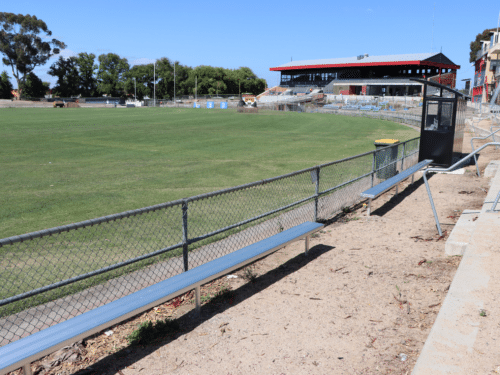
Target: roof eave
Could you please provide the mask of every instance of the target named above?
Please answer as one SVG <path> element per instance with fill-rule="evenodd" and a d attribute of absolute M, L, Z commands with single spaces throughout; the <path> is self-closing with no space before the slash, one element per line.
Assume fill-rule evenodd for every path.
<path fill-rule="evenodd" d="M 460 69 L 460 66 L 453 64 L 445 64 L 433 62 L 417 60 L 412 61 L 385 62 L 359 63 L 337 64 L 326 64 L 304 65 L 291 66 L 270 68 L 270 71 L 300 70 L 311 69 L 318 69 L 344 67 L 355 67 L 378 66 L 399 66 L 397 65 L 405 66 L 409 65 L 424 66 L 432 66 L 449 69 Z"/>

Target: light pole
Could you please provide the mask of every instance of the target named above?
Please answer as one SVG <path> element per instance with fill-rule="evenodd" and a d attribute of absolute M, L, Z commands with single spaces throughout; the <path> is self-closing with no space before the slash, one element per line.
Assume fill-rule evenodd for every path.
<path fill-rule="evenodd" d="M 156 60 L 154 63 L 154 106 L 156 107 L 156 103 L 155 88 L 156 84 L 155 83 L 156 83 L 155 72 Z"/>
<path fill-rule="evenodd" d="M 134 77 L 134 101 L 137 101 L 136 94 L 136 77 Z"/>

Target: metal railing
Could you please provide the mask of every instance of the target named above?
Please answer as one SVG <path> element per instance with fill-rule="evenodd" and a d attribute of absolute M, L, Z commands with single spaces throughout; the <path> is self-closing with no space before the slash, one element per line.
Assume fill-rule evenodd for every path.
<path fill-rule="evenodd" d="M 475 155 L 480 151 L 485 148 L 492 145 L 499 146 L 500 142 L 491 142 L 482 146 L 478 149 L 472 152 L 451 166 L 447 168 L 429 168 L 423 171 L 423 177 L 429 199 L 435 220 L 439 235 L 442 236 L 442 232 L 437 213 L 435 207 L 428 181 L 427 177 L 427 173 L 444 172 L 448 172 L 456 169 L 462 165 L 468 160 Z"/>
<path fill-rule="evenodd" d="M 260 240 L 307 221 L 325 220 L 360 201 L 360 193 L 379 182 L 385 170 L 401 170 L 415 164 L 418 158 L 419 137 L 408 141 L 355 156 L 264 180 L 175 201 L 4 239 L 0 239 L 0 346 L 117 299 Z M 394 150 L 392 159 L 381 157 L 389 148 Z"/>
<path fill-rule="evenodd" d="M 490 132 L 492 132 L 492 136 L 493 142 L 497 142 L 497 139 L 496 141 L 495 136 L 496 130 L 494 133 L 493 130 L 495 128 L 500 128 L 500 125 L 496 125 L 498 126 L 491 126 L 490 128 Z M 495 118 L 495 122 L 498 123 L 498 122 Z M 497 145 L 496 149 L 500 148 Z"/>
<path fill-rule="evenodd" d="M 471 140 L 471 148 L 474 153 L 475 149 L 473 143 L 474 140 L 482 140 L 492 137 L 494 143 L 495 142 L 496 142 L 494 134 L 500 131 L 500 129 L 497 130 L 484 137 L 472 137 Z M 480 177 L 480 175 L 479 166 L 478 166 L 476 154 L 473 155 L 476 168 L 477 176 Z M 492 130 L 493 126 L 489 129 Z"/>
<path fill-rule="evenodd" d="M 383 110 L 373 111 L 361 110 L 359 106 L 344 108 L 345 104 L 342 108 L 335 108 L 331 105 L 325 106 L 320 106 L 309 103 L 288 103 L 284 101 L 282 102 L 265 102 L 258 105 L 259 110 L 288 111 L 314 113 L 324 113 L 336 115 L 341 115 L 355 117 L 364 117 L 401 123 L 420 127 L 422 115 L 417 114 L 413 114 L 406 111 L 381 111 Z"/>
<path fill-rule="evenodd" d="M 383 111 L 372 111 L 352 110 L 332 109 L 330 110 L 326 109 L 317 111 L 323 113 L 330 113 L 343 115 L 355 117 L 365 117 L 382 120 L 397 122 L 420 127 L 421 123 L 421 115 L 414 114 L 403 112 L 398 112 L 394 113 Z"/>
<path fill-rule="evenodd" d="M 496 212 L 496 207 L 500 199 L 500 191 L 499 191 L 494 201 L 490 210 L 486 210 L 486 212 L 491 213 Z"/>

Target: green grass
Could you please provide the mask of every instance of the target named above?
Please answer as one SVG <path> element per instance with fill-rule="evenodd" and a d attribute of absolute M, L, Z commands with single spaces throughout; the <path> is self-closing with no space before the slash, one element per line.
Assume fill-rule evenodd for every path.
<path fill-rule="evenodd" d="M 151 344 L 158 341 L 172 338 L 181 331 L 180 326 L 177 320 L 172 320 L 166 319 L 164 320 L 160 320 L 155 322 L 147 321 L 140 324 L 137 329 L 132 332 L 127 338 L 127 339 L 131 345 L 144 345 Z"/>
<path fill-rule="evenodd" d="M 395 138 L 406 140 L 418 135 L 416 131 L 404 126 L 385 121 L 321 114 L 262 112 L 258 114 L 240 114 L 230 110 L 144 108 L 128 109 L 49 109 L 2 109 L 0 124 L 0 179 L 4 182 L 0 186 L 0 238 L 16 235 L 173 200 L 267 178 L 372 150 L 374 140 L 380 138 Z"/>

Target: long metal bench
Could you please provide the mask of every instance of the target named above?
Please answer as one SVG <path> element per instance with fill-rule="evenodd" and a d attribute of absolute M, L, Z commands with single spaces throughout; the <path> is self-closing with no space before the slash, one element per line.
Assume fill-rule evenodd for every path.
<path fill-rule="evenodd" d="M 201 304 L 200 287 L 208 282 L 266 256 L 284 246 L 297 240 L 305 238 L 305 249 L 306 255 L 309 248 L 309 236 L 325 226 L 321 223 L 305 222 L 299 225 L 192 269 L 134 293 L 28 336 L 0 348 L 0 374 L 2 375 L 22 367 L 25 375 L 32 375 L 31 363 L 64 347 L 96 333 L 189 291 L 195 289 L 196 308 L 199 313 Z"/>
<path fill-rule="evenodd" d="M 411 176 L 412 178 L 412 182 L 413 184 L 414 173 L 424 168 L 433 162 L 433 160 L 428 159 L 422 161 L 415 165 L 386 180 L 361 193 L 361 197 L 370 199 L 369 200 L 367 212 L 368 216 L 370 216 L 371 208 L 371 201 L 386 191 L 390 189 L 396 185 L 396 194 L 398 193 L 397 188 L 398 184 L 402 181 Z"/>

